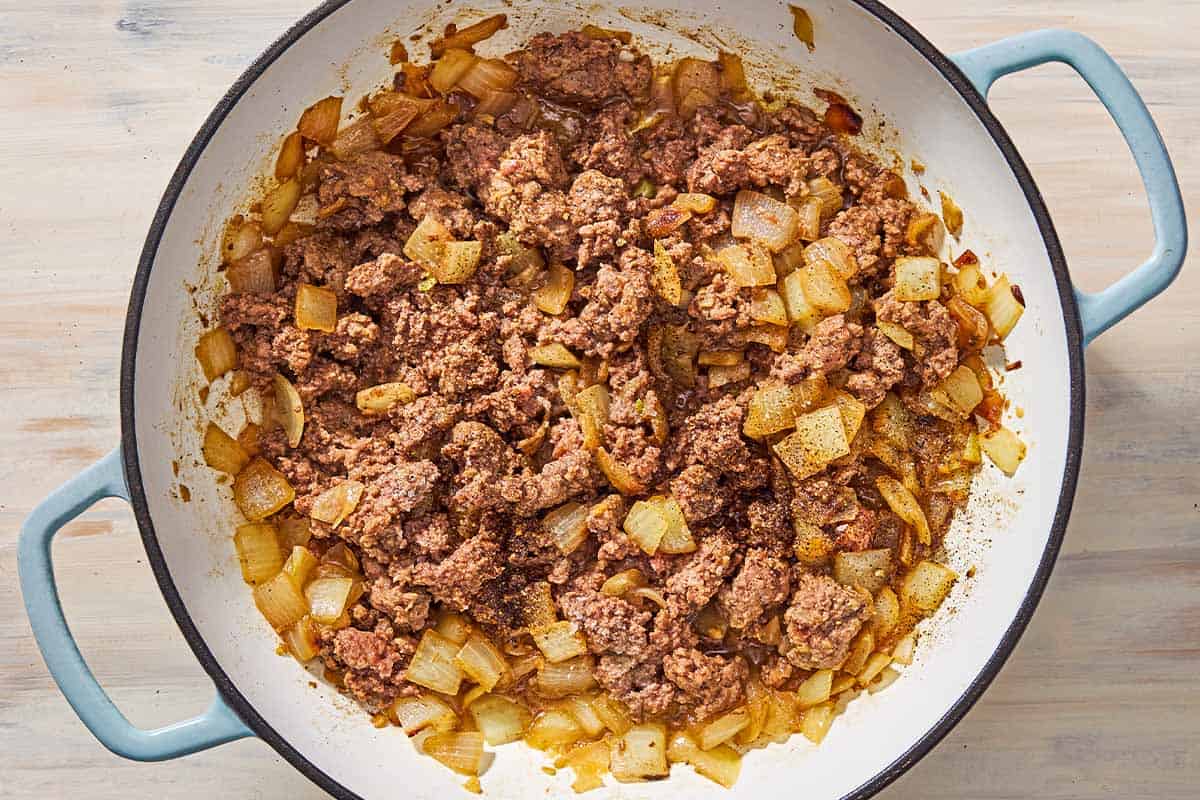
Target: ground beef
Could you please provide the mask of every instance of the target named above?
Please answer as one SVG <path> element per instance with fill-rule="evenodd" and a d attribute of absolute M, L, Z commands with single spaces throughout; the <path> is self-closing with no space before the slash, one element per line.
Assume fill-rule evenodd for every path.
<path fill-rule="evenodd" d="M 829 577 L 803 573 L 798 576 L 791 602 L 784 615 L 787 645 L 781 648 L 787 659 L 794 665 L 802 669 L 826 669 L 838 667 L 846 658 L 851 642 L 872 613 L 871 596 L 859 588 L 841 586 Z"/>
<path fill-rule="evenodd" d="M 889 292 L 898 255 L 928 255 L 905 237 L 917 209 L 897 179 L 801 105 L 748 103 L 725 95 L 687 115 L 655 113 L 650 59 L 619 39 L 544 33 L 504 59 L 518 71 L 515 105 L 496 119 L 476 113 L 467 93 L 450 97 L 455 118 L 433 137 L 400 136 L 385 147 L 338 159 L 328 146 L 310 150 L 300 179 L 304 195 L 290 225 L 269 240 L 274 290 L 223 296 L 217 314 L 237 346 L 239 376 L 269 405 L 278 375 L 295 385 L 306 420 L 297 446 L 267 413 L 241 439 L 282 473 L 296 493 L 283 517 L 309 516 L 322 492 L 351 480 L 363 486 L 355 507 L 337 526 L 309 519 L 313 556 L 348 550 L 359 562 L 361 593 L 336 625 L 316 625 L 320 654 L 348 692 L 374 711 L 422 689 L 404 678 L 419 638 L 449 611 L 460 612 L 510 655 L 531 647 L 525 616 L 547 589 L 555 617 L 575 624 L 587 643 L 599 687 L 628 705 L 634 717 L 691 725 L 744 703 L 750 672 L 771 688 L 794 690 L 812 669 L 837 666 L 871 612 L 871 597 L 809 570 L 816 556 L 874 548 L 911 549 L 913 531 L 888 508 L 875 483 L 884 474 L 921 482 L 935 545 L 916 545 L 915 558 L 934 558 L 954 509 L 950 496 L 926 491 L 975 425 L 919 416 L 907 452 L 896 454 L 876 412 L 863 420 L 848 454 L 800 479 L 773 449 L 790 429 L 752 439 L 743 430 L 754 393 L 762 383 L 828 385 L 825 404 L 847 391 L 872 410 L 891 392 L 920 415 L 920 389 L 942 380 L 960 361 L 957 325 L 941 302 L 901 303 Z M 796 203 L 820 176 L 841 190 L 842 208 L 824 220 L 821 234 L 840 238 L 855 254 L 851 307 L 803 330 L 764 327 L 764 287 L 741 286 L 714 255 L 729 244 L 737 191 L 754 190 Z M 694 546 L 645 551 L 623 528 L 635 502 L 676 501 Z M 422 220 L 436 220 L 455 241 L 478 243 L 476 271 L 458 283 L 437 282 L 436 250 L 416 251 L 407 242 Z M 330 289 L 338 302 L 333 330 L 301 329 L 294 314 L 301 283 Z M 650 224 L 685 191 L 710 193 L 715 207 L 666 232 Z M 582 541 L 567 549 L 547 532 L 544 518 L 558 510 L 577 514 Z M 610 596 L 600 589 L 621 572 L 638 575 L 649 591 Z M 401 383 L 389 408 L 360 407 L 361 391 Z M 684 290 L 679 302 L 668 302 L 660 251 L 671 260 Z M 902 325 L 915 339 L 906 351 L 878 330 L 879 321 Z M 699 614 L 720 616 L 729 631 L 720 638 L 697 631 Z M 558 309 L 546 280 L 569 272 L 570 290 Z M 605 392 L 608 414 L 583 432 Z M 504 690 L 519 698 L 530 680 Z"/>

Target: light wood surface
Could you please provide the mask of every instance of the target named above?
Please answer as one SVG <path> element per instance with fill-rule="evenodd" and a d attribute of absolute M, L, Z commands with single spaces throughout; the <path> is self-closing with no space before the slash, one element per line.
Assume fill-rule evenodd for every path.
<path fill-rule="evenodd" d="M 171 171 L 205 115 L 247 63 L 310 6 L 303 0 L 103 0 L 87 3 L 0 3 L 0 385 L 0 620 L 0 796 L 7 798 L 316 798 L 324 795 L 259 741 L 243 741 L 166 765 L 138 765 L 113 757 L 92 740 L 55 688 L 32 641 L 17 589 L 15 546 L 18 527 L 34 503 L 117 443 L 119 344 L 129 285 L 148 223 Z M 1200 270 L 1188 268 L 1167 294 L 1098 341 L 1088 352 L 1088 415 L 1082 475 L 1065 549 L 1041 606 L 1019 647 L 982 701 L 933 753 L 880 796 L 887 798 L 1194 798 L 1200 784 L 1200 534 Z M 1088 288 L 1103 286 L 1145 258 L 1152 233 L 1139 180 L 1116 128 L 1082 82 L 1064 67 L 1046 67 L 1001 81 L 991 98 L 1045 193 L 1075 276 Z M 89 664 L 122 709 L 139 725 L 171 722 L 204 708 L 212 689 L 175 626 L 154 584 L 127 507 L 106 502 L 66 529 L 55 550 L 65 607 Z M 1189 0 L 934 3 L 898 0 L 892 6 L 948 52 L 1038 27 L 1065 26 L 1094 36 L 1122 63 L 1154 114 L 1175 159 L 1185 195 L 1200 190 L 1200 3 Z"/>

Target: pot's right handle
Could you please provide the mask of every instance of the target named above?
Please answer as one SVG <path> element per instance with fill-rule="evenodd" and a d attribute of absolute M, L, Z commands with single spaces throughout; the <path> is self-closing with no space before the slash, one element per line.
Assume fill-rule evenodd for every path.
<path fill-rule="evenodd" d="M 1142 177 L 1149 201 L 1156 240 L 1153 252 L 1147 262 L 1097 294 L 1075 290 L 1081 316 L 1085 345 L 1165 289 L 1176 277 L 1182 265 L 1187 247 L 1187 228 L 1184 207 L 1173 166 L 1159 132 L 1140 95 L 1117 64 L 1098 44 L 1081 34 L 1063 30 L 1040 30 L 1016 36 L 951 56 L 953 60 L 985 99 L 991 86 L 999 77 L 1049 62 L 1067 63 L 1086 81 L 1111 114 L 1131 150 Z"/>
<path fill-rule="evenodd" d="M 124 477 L 119 447 L 59 488 L 35 508 L 22 526 L 18 547 L 18 569 L 23 596 L 34 635 L 51 675 L 78 716 L 101 743 L 115 754 L 138 761 L 161 761 L 193 753 L 254 734 L 225 703 L 219 692 L 203 715 L 151 731 L 133 726 L 112 702 L 86 664 L 67 625 L 59 599 L 51 559 L 51 541 L 59 529 L 102 498 L 115 497 L 130 500 Z"/>

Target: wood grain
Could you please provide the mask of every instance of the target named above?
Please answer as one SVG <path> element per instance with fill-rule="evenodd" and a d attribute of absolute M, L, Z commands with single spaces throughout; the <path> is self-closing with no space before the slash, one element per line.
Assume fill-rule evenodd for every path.
<path fill-rule="evenodd" d="M 6 278 L 0 293 L 0 617 L 14 623 L 0 630 L 0 796 L 11 798 L 233 797 L 295 800 L 323 795 L 263 744 L 248 740 L 166 765 L 137 765 L 109 755 L 81 726 L 50 680 L 31 639 L 16 587 L 15 544 L 19 524 L 37 500 L 116 444 L 119 343 L 128 289 L 144 234 L 170 172 L 204 116 L 252 57 L 309 7 L 293 0 L 184 0 L 43 4 L 6 1 L 0 8 L 0 142 L 0 255 Z M 1195 425 L 1200 398 L 1200 272 L 1188 269 L 1166 295 L 1099 340 L 1088 353 L 1088 419 L 1083 471 L 1067 543 L 1045 598 L 1020 646 L 983 700 L 934 752 L 881 796 L 888 798 L 1192 798 L 1200 781 L 1200 670 L 1200 436 Z M 1001 81 L 991 98 L 1046 195 L 1074 273 L 1086 288 L 1103 286 L 1145 258 L 1152 234 L 1137 173 L 1115 128 L 1082 82 L 1065 68 L 1046 67 Z M 65 606 L 86 657 L 116 701 L 138 725 L 172 721 L 204 708 L 212 691 L 173 623 L 154 585 L 127 508 L 105 502 L 67 529 L 56 550 Z M 948 52 L 1038 27 L 1065 26 L 1094 36 L 1123 64 L 1154 114 L 1175 158 L 1186 198 L 1200 180 L 1200 53 L 1194 42 L 1200 7 L 1194 0 L 938 3 L 898 0 L 892 6 Z"/>

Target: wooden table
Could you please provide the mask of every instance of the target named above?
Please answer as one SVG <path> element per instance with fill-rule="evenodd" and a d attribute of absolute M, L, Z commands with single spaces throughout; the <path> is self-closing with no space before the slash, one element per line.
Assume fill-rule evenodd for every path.
<path fill-rule="evenodd" d="M 166 765 L 138 765 L 109 755 L 84 729 L 55 688 L 32 641 L 16 588 L 16 530 L 34 502 L 117 443 L 119 346 L 128 290 L 146 228 L 172 169 L 205 115 L 246 64 L 310 5 L 302 0 L 105 0 L 88 4 L 7 2 L 0 8 L 0 264 L 0 572 L 0 695 L 0 796 L 8 798 L 232 797 L 294 800 L 323 795 L 260 741 L 244 741 Z M 982 701 L 934 752 L 881 796 L 888 798 L 1193 798 L 1200 783 L 1200 518 L 1200 270 L 1192 268 L 1160 299 L 1099 340 L 1088 353 L 1088 422 L 1083 471 L 1067 543 L 1046 596 L 1021 644 Z M 991 97 L 1045 193 L 1074 272 L 1085 288 L 1099 288 L 1137 264 L 1150 249 L 1151 230 L 1139 180 L 1117 130 L 1080 80 L 1056 65 L 1001 81 Z M 106 502 L 67 528 L 56 550 L 64 603 L 85 656 L 116 702 L 137 724 L 154 725 L 195 713 L 208 702 L 212 687 L 187 648 L 155 587 L 127 507 Z M 1200 4 L 1190 0 L 929 3 L 899 0 L 892 5 L 947 52 L 1038 27 L 1067 26 L 1098 38 L 1123 65 L 1146 99 L 1172 151 L 1185 193 L 1200 181 Z"/>

